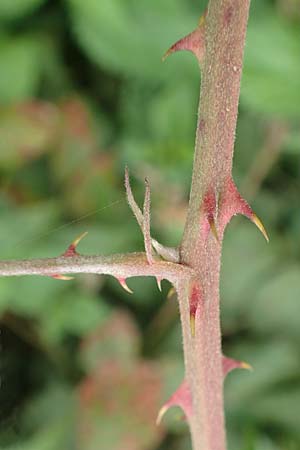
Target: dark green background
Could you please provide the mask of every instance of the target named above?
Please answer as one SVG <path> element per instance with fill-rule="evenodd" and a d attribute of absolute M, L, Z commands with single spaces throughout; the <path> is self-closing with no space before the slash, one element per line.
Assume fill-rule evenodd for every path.
<path fill-rule="evenodd" d="M 194 28 L 205 5 L 200 0 L 0 0 L 0 250 L 2 259 L 55 256 L 63 252 L 70 242 L 83 231 L 90 232 L 80 245 L 80 251 L 91 254 L 143 250 L 141 234 L 126 204 L 123 185 L 124 165 L 129 164 L 137 200 L 142 201 L 144 176 L 148 176 L 152 185 L 152 234 L 165 244 L 176 245 L 180 240 L 187 207 L 199 86 L 198 67 L 191 54 L 176 54 L 162 65 L 161 56 L 172 43 Z M 66 282 L 38 277 L 0 280 L 1 347 L 0 448 L 6 450 L 188 450 L 190 446 L 187 427 L 178 410 L 170 411 L 159 429 L 154 426 L 156 411 L 179 383 L 183 375 L 180 326 L 175 298 L 166 300 L 170 286 L 163 282 L 163 294 L 159 293 L 153 279 L 129 280 L 134 296 L 126 294 L 111 277 L 77 276 L 75 280 Z M 222 270 L 221 300 L 224 353 L 252 363 L 255 372 L 237 371 L 229 376 L 225 386 L 227 424 L 230 450 L 299 450 L 300 446 L 300 6 L 299 0 L 253 0 L 248 31 L 234 162 L 234 177 L 240 189 L 264 223 L 270 235 L 269 246 L 251 223 L 242 218 L 234 219 L 226 232 Z"/>

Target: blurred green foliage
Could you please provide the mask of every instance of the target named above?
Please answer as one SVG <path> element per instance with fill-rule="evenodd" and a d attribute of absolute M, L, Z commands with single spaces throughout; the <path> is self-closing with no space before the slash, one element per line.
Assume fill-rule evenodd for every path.
<path fill-rule="evenodd" d="M 125 162 L 131 167 L 136 197 L 142 198 L 142 179 L 147 174 L 151 180 L 153 193 L 152 222 L 154 235 L 167 245 L 177 244 L 182 233 L 187 205 L 199 85 L 198 66 L 189 54 L 174 55 L 162 66 L 160 59 L 165 50 L 177 39 L 194 28 L 206 2 L 187 0 L 84 0 L 0 0 L 0 143 L 1 209 L 0 232 L 1 258 L 49 257 L 62 253 L 69 243 L 84 230 L 90 233 L 80 245 L 81 252 L 105 254 L 142 249 L 142 239 L 126 204 L 122 180 Z M 35 277 L 0 280 L 1 362 L 0 448 L 6 450 L 107 450 L 186 450 L 191 447 L 187 428 L 178 411 L 170 411 L 160 429 L 154 426 L 156 411 L 181 381 L 183 371 L 180 328 L 175 300 L 164 300 L 170 286 L 163 285 L 163 294 L 159 294 L 153 280 L 129 280 L 135 295 L 124 293 L 114 280 L 96 276 L 78 276 L 71 282 Z M 244 69 L 234 165 L 235 179 L 268 229 L 271 241 L 268 247 L 253 226 L 243 219 L 235 219 L 226 233 L 222 270 L 222 323 L 225 354 L 249 361 L 255 369 L 254 373 L 234 372 L 225 383 L 227 423 L 230 450 L 298 450 L 300 446 L 300 317 L 299 310 L 300 274 L 300 0 L 252 0 Z"/>

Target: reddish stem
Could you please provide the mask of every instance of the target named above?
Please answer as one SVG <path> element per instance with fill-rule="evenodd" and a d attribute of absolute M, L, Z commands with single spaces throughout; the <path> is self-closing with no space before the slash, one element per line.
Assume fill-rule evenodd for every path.
<path fill-rule="evenodd" d="M 249 6 L 249 0 L 210 0 L 206 22 L 205 45 L 205 53 L 203 61 L 201 89 L 192 182 L 188 214 L 180 250 L 181 263 L 190 266 L 196 274 L 194 281 L 190 282 L 183 280 L 178 289 L 183 334 L 186 375 L 192 397 L 193 413 L 189 420 L 194 450 L 225 450 L 226 446 L 223 405 L 223 378 L 219 302 L 219 280 L 221 253 L 224 224 L 218 222 L 218 217 L 224 216 L 220 205 L 227 203 L 222 200 L 226 196 L 228 182 L 231 178 L 233 150 L 237 117 L 244 46 Z M 195 319 L 195 337 L 191 331 L 190 316 L 191 301 L 195 306 L 195 285 L 200 286 Z"/>

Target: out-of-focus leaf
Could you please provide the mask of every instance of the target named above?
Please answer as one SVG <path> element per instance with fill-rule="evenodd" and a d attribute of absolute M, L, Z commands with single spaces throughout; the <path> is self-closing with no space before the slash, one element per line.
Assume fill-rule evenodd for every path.
<path fill-rule="evenodd" d="M 26 407 L 23 420 L 22 427 L 26 429 L 30 436 L 16 444 L 2 448 L 6 450 L 48 450 L 69 449 L 74 448 L 75 443 L 74 434 L 74 430 L 76 414 L 76 399 L 69 388 L 57 384 L 48 386 L 48 389 L 32 399 Z M 38 431 L 33 431 L 38 425 Z"/>
<path fill-rule="evenodd" d="M 221 277 L 222 317 L 225 329 L 228 328 L 243 325 L 240 321 L 244 315 L 247 321 L 248 310 L 253 308 L 253 297 L 259 289 L 260 286 L 264 284 L 267 276 L 272 273 L 275 263 L 275 259 L 274 254 L 270 246 L 267 246 L 265 241 L 253 224 L 247 222 L 242 218 L 239 226 L 230 225 L 225 235 L 224 248 Z"/>
<path fill-rule="evenodd" d="M 253 298 L 251 307 L 248 312 L 248 318 L 253 328 L 261 333 L 283 333 L 291 336 L 296 339 L 299 338 L 300 323 L 299 304 L 300 280 L 300 265 L 288 266 L 282 266 L 280 274 L 278 272 L 261 287 Z"/>
<path fill-rule="evenodd" d="M 287 341 L 278 339 L 273 341 L 261 344 L 243 345 L 237 346 L 233 354 L 229 355 L 246 361 L 250 363 L 254 370 L 253 372 L 247 371 L 235 371 L 227 377 L 226 381 L 225 394 L 229 412 L 231 413 L 239 411 L 240 414 L 247 415 L 250 408 L 254 408 L 258 399 L 263 399 L 271 390 L 274 385 L 294 375 L 300 369 L 297 350 L 292 348 Z"/>
<path fill-rule="evenodd" d="M 34 248 L 38 245 L 41 238 L 48 239 L 48 234 L 49 230 L 57 225 L 59 214 L 59 204 L 52 202 L 47 202 L 15 208 L 12 207 L 3 201 L 0 205 L 1 220 L 0 221 L 0 235 L 1 259 L 8 258 L 6 259 L 19 258 L 26 259 L 33 255 Z M 51 249 L 48 243 L 48 252 Z M 45 255 L 38 255 L 41 257 Z"/>
<path fill-rule="evenodd" d="M 300 31 L 299 26 L 286 22 L 269 7 L 262 14 L 258 15 L 255 7 L 259 0 L 254 3 L 254 15 L 250 14 L 250 21 L 247 36 L 247 44 L 245 56 L 245 70 L 243 75 L 241 97 L 243 104 L 255 111 L 279 117 L 300 117 L 300 44 Z"/>
<path fill-rule="evenodd" d="M 99 64 L 124 74 L 142 77 L 152 77 L 159 78 L 170 72 L 167 68 L 164 74 L 161 66 L 160 59 L 169 46 L 176 38 L 184 35 L 197 25 L 190 12 L 186 7 L 185 3 L 180 0 L 163 2 L 156 0 L 150 3 L 146 0 L 124 2 L 120 0 L 103 0 L 99 2 L 95 0 L 88 0 L 84 2 L 77 0 L 69 0 L 70 9 L 75 33 L 80 43 L 89 56 Z"/>
<path fill-rule="evenodd" d="M 17 19 L 27 14 L 32 12 L 44 2 L 44 0 L 1 0 L 0 5 L 0 20 L 6 20 Z"/>
<path fill-rule="evenodd" d="M 80 390 L 81 407 L 80 412 L 79 435 L 78 440 L 81 448 L 85 450 L 92 450 L 99 447 L 100 442 L 103 448 L 111 448 L 115 450 L 145 450 L 161 441 L 162 433 L 155 424 L 155 420 L 161 401 L 161 379 L 156 365 L 149 362 L 141 362 L 130 368 L 122 366 L 117 360 L 100 364 L 100 369 L 82 383 Z"/>
<path fill-rule="evenodd" d="M 49 277 L 31 276 L 33 277 L 19 277 L 17 280 L 11 279 L 0 280 L 0 284 L 2 292 L 0 303 L 0 309 L 2 312 L 6 310 L 28 317 L 39 317 L 43 312 L 45 308 L 67 289 L 67 285 Z"/>
<path fill-rule="evenodd" d="M 138 360 L 135 353 L 137 340 L 137 333 L 128 315 L 118 313 L 96 333 L 91 335 L 82 345 L 82 356 L 85 367 L 91 371 L 89 376 L 81 384 L 79 392 L 81 407 L 80 412 L 78 434 L 79 449 L 92 450 L 101 444 L 103 448 L 111 448 L 115 450 L 145 450 L 159 442 L 162 437 L 162 432 L 155 424 L 155 419 L 162 401 L 163 391 L 162 373 L 158 365 L 149 361 Z"/>
<path fill-rule="evenodd" d="M 44 102 L 31 102 L 8 108 L 0 108 L 0 168 L 7 169 L 17 168 L 29 160 L 38 157 L 46 151 L 58 130 L 58 112 L 54 105 Z"/>
<path fill-rule="evenodd" d="M 34 36 L 26 35 L 19 37 L 5 37 L 0 35 L 0 51 L 1 55 L 0 64 L 0 102 L 5 103 L 15 101 L 22 101 L 30 98 L 36 93 L 42 70 L 41 59 L 43 54 L 42 47 L 41 36 Z"/>
<path fill-rule="evenodd" d="M 80 355 L 82 363 L 85 369 L 90 372 L 94 370 L 101 365 L 101 362 L 109 359 L 113 359 L 120 362 L 125 365 L 130 364 L 136 359 L 139 346 L 139 335 L 138 331 L 129 315 L 124 312 L 119 311 L 114 313 L 112 317 L 103 324 L 99 324 L 98 330 L 88 334 L 82 343 Z"/>
<path fill-rule="evenodd" d="M 44 306 L 43 311 L 40 315 L 41 332 L 46 341 L 57 342 L 63 338 L 67 334 L 81 336 L 94 330 L 102 324 L 108 317 L 110 310 L 101 300 L 84 292 L 71 292 L 69 291 L 60 296 L 52 297 L 50 301 Z"/>
<path fill-rule="evenodd" d="M 269 422 L 282 427 L 282 426 L 300 435 L 300 418 L 299 414 L 300 394 L 300 388 L 296 388 L 292 389 L 288 388 L 285 390 L 278 390 L 266 394 L 257 399 L 255 405 L 254 404 L 249 408 L 249 412 L 256 418 L 256 420 L 264 423 Z"/>

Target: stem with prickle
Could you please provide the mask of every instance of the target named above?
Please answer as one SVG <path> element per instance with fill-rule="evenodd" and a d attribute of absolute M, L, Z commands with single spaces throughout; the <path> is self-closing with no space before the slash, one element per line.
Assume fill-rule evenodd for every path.
<path fill-rule="evenodd" d="M 64 274 L 77 273 L 96 273 L 113 275 L 127 291 L 131 292 L 126 283 L 126 278 L 137 276 L 155 276 L 159 287 L 162 279 L 170 280 L 177 292 L 183 335 L 185 378 L 180 386 L 162 408 L 158 416 L 158 423 L 169 407 L 179 405 L 184 411 L 190 427 L 194 450 L 226 450 L 223 404 L 223 381 L 226 374 L 236 368 L 250 368 L 246 363 L 222 356 L 221 343 L 219 299 L 219 279 L 222 243 L 225 228 L 234 214 L 243 214 L 256 224 L 268 241 L 268 237 L 261 222 L 239 193 L 232 178 L 232 163 L 245 38 L 250 0 L 210 0 L 207 12 L 201 19 L 196 30 L 173 45 L 165 56 L 179 50 L 188 50 L 196 55 L 202 71 L 202 79 L 190 200 L 183 238 L 179 248 L 167 248 L 151 237 L 150 228 L 150 183 L 145 179 L 145 199 L 142 211 L 137 204 L 132 193 L 127 168 L 125 174 L 125 185 L 128 203 L 143 233 L 145 253 L 105 256 L 85 256 L 77 253 L 77 245 L 84 234 L 74 241 L 59 258 L 17 261 L 0 261 L 0 276 L 29 275 L 42 275 L 64 280 L 71 279 Z"/>
<path fill-rule="evenodd" d="M 201 19 L 198 28 L 193 32 L 173 45 L 166 55 L 178 50 L 188 50 L 193 52 L 197 58 L 202 72 L 202 78 L 191 189 L 188 213 L 183 237 L 180 248 L 180 263 L 193 269 L 195 276 L 190 279 L 180 282 L 177 290 L 183 334 L 185 369 L 185 380 L 165 406 L 162 412 L 172 405 L 178 405 L 182 407 L 189 422 L 194 450 L 225 450 L 226 446 L 223 400 L 223 381 L 226 374 L 234 368 L 249 368 L 248 364 L 222 357 L 219 300 L 219 281 L 222 241 L 225 228 L 233 215 L 240 213 L 245 215 L 256 224 L 268 241 L 264 227 L 245 200 L 240 195 L 232 179 L 232 163 L 245 38 L 250 0 L 210 0 L 207 12 Z"/>

